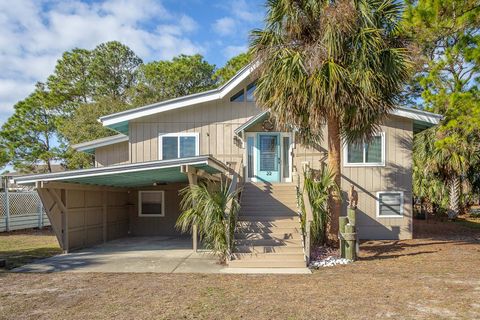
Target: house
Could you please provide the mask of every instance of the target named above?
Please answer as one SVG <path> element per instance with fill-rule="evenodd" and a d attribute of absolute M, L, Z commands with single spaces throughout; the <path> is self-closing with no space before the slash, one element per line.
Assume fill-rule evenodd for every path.
<path fill-rule="evenodd" d="M 303 238 L 297 212 L 296 187 L 305 165 L 317 170 L 325 162 L 326 144 L 306 146 L 296 140 L 295 131 L 279 132 L 268 112 L 257 107 L 254 98 L 255 81 L 252 71 L 254 66 L 247 66 L 220 88 L 105 116 L 99 119 L 103 125 L 116 131 L 117 135 L 76 145 L 77 150 L 95 154 L 95 168 L 20 177 L 16 181 L 23 184 L 35 184 L 63 249 L 71 250 L 126 236 L 179 235 L 174 225 L 179 215 L 180 189 L 205 177 L 231 176 L 237 174 L 245 180 L 236 235 L 237 253 L 231 265 L 244 266 L 304 266 Z M 398 107 L 381 126 L 381 130 L 371 142 L 358 145 L 345 145 L 342 157 L 342 189 L 345 193 L 353 184 L 358 192 L 358 232 L 361 239 L 408 239 L 412 237 L 412 142 L 413 134 L 438 123 L 441 116 L 423 111 Z"/>

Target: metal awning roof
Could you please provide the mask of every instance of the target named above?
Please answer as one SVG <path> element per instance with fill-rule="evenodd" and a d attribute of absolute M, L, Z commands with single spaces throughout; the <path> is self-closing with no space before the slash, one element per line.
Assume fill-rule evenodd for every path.
<path fill-rule="evenodd" d="M 186 158 L 154 161 L 122 165 L 68 171 L 55 173 L 30 175 L 18 177 L 14 179 L 16 183 L 26 185 L 31 185 L 37 182 L 47 182 L 51 181 L 115 187 L 140 187 L 151 186 L 156 183 L 157 184 L 176 182 L 187 182 L 188 178 L 186 174 L 182 172 L 181 167 L 187 165 L 202 170 L 210 174 L 222 173 L 228 170 L 228 167 L 223 163 L 210 156 L 197 156 Z"/>
<path fill-rule="evenodd" d="M 116 135 L 102 138 L 81 143 L 72 145 L 71 147 L 76 150 L 82 152 L 84 152 L 94 154 L 96 148 L 107 146 L 123 142 L 127 142 L 129 139 L 128 135 L 122 134 L 118 134 Z"/>
<path fill-rule="evenodd" d="M 441 121 L 443 117 L 441 115 L 421 110 L 399 106 L 391 112 L 392 115 L 411 119 L 413 120 L 413 129 L 415 133 L 422 131 L 431 127 L 437 124 Z M 266 110 L 252 117 L 244 123 L 237 128 L 234 132 L 237 136 L 243 137 L 243 133 L 249 128 L 262 121 L 268 118 L 270 112 Z"/>

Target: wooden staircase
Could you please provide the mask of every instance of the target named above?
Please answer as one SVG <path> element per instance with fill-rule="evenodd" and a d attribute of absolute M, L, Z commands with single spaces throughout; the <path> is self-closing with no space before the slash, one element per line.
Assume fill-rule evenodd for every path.
<path fill-rule="evenodd" d="M 304 256 L 301 225 L 297 210 L 295 184 L 279 184 L 245 183 L 242 193 L 241 205 L 235 235 L 235 249 L 232 259 L 229 263 L 229 267 L 242 268 L 304 268 L 306 265 Z"/>

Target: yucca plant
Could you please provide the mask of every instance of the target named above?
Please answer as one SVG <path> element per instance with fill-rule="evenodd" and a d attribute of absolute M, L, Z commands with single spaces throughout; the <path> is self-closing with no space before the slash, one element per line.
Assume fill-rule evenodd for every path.
<path fill-rule="evenodd" d="M 307 192 L 309 196 L 311 204 L 313 216 L 313 220 L 311 226 L 311 240 L 313 244 L 324 244 L 326 240 L 327 226 L 328 220 L 330 219 L 328 202 L 331 191 L 340 192 L 339 188 L 335 181 L 334 173 L 328 168 L 325 167 L 319 170 L 315 170 L 309 169 L 304 172 L 304 188 L 303 192 Z M 305 227 L 305 212 L 303 209 L 302 214 L 302 223 L 304 229 Z"/>
<path fill-rule="evenodd" d="M 188 186 L 179 192 L 182 197 L 181 204 L 182 213 L 177 220 L 176 227 L 184 233 L 188 232 L 192 234 L 194 225 L 197 225 L 198 235 L 206 249 L 212 250 L 214 254 L 218 255 L 222 263 L 226 259 L 230 249 L 233 249 L 233 236 L 239 204 L 237 200 L 238 191 L 230 192 L 230 184 L 224 181 L 220 183 L 215 183 L 211 181 L 203 181 L 196 185 Z"/>

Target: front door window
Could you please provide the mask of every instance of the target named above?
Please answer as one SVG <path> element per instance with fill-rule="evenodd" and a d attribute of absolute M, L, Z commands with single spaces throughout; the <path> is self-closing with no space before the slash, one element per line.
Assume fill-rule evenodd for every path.
<path fill-rule="evenodd" d="M 258 139 L 258 168 L 257 177 L 260 181 L 273 182 L 280 182 L 280 140 L 279 134 L 258 134 L 257 141 Z"/>

